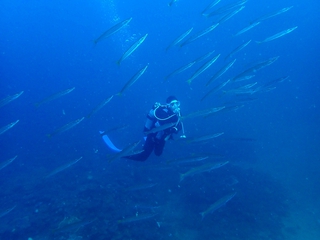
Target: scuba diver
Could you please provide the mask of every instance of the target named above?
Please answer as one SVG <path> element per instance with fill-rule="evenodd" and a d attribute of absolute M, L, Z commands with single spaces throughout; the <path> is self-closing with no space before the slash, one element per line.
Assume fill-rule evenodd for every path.
<path fill-rule="evenodd" d="M 182 134 L 179 138 L 186 138 L 184 131 L 183 123 L 181 122 L 180 107 L 180 103 L 177 98 L 173 96 L 169 96 L 166 101 L 166 104 L 162 105 L 158 102 L 154 104 L 153 108 L 148 113 L 146 122 L 144 128 L 144 132 L 146 136 L 142 151 L 138 153 L 120 157 L 137 161 L 145 161 L 150 155 L 153 151 L 158 157 L 162 154 L 166 141 L 173 138 L 172 134 L 176 134 L 182 129 Z M 110 140 L 107 135 L 103 135 L 104 140 L 110 149 L 117 152 L 122 151 L 114 146 Z"/>
<path fill-rule="evenodd" d="M 169 96 L 166 101 L 167 104 L 163 105 L 159 103 L 155 103 L 153 107 L 149 112 L 147 116 L 147 120 L 144 127 L 144 132 L 147 136 L 143 147 L 143 151 L 137 154 L 122 157 L 125 158 L 134 160 L 139 161 L 145 161 L 150 155 L 154 151 L 155 155 L 159 156 L 162 154 L 166 141 L 173 138 L 172 134 L 177 134 L 181 129 L 183 133 L 179 138 L 185 138 L 183 124 L 181 121 L 180 108 L 180 103 L 177 98 L 173 96 Z"/>

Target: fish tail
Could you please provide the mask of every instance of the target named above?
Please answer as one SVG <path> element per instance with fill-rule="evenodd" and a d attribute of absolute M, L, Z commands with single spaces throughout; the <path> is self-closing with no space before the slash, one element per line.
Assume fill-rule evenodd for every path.
<path fill-rule="evenodd" d="M 205 216 L 205 212 L 201 212 L 199 213 L 201 216 L 201 220 L 203 220 Z"/>
<path fill-rule="evenodd" d="M 184 180 L 185 176 L 184 174 L 180 174 L 180 182 Z"/>

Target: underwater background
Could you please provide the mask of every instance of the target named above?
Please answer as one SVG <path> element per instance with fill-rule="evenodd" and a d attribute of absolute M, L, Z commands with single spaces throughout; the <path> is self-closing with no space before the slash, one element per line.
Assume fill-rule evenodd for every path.
<path fill-rule="evenodd" d="M 0 4 L 1 84 L 0 137 L 0 239 L 181 239 L 185 240 L 208 239 L 295 239 L 320 240 L 320 119 L 319 31 L 320 27 L 319 1 L 206 0 L 116 1 L 83 1 L 17 1 L 2 0 Z M 146 162 L 136 162 L 115 157 L 102 140 L 99 131 L 106 131 L 117 147 L 123 148 L 143 138 L 143 128 L 147 114 L 156 101 L 164 104 L 169 95 L 175 95 L 181 103 L 182 120 L 187 138 L 168 141 L 161 157 L 152 154 Z M 182 175 L 205 164 L 227 162 L 224 166 L 196 174 Z M 146 39 L 122 63 L 117 62 L 129 48 L 148 33 Z M 98 39 L 102 34 L 115 25 L 131 17 L 130 22 L 109 36 Z M 188 80 L 211 59 L 219 54 L 218 59 L 189 84 Z M 182 43 L 216 23 L 216 28 L 191 42 Z M 234 64 L 208 86 L 207 82 L 235 58 Z M 131 85 L 132 76 L 148 65 L 144 74 Z M 173 41 L 192 27 L 191 33 L 177 45 Z M 269 37 L 295 27 L 294 31 L 269 41 Z M 178 74 L 173 71 L 194 61 L 194 65 Z M 202 141 L 200 137 L 223 132 L 221 136 Z M 199 58 L 214 50 L 214 54 L 200 62 Z M 196 156 L 209 157 L 203 161 L 190 161 Z M 251 40 L 249 44 L 237 52 L 232 51 Z M 273 14 L 284 8 L 291 8 L 283 13 Z M 116 94 L 128 83 L 121 96 Z M 206 7 L 216 2 L 215 6 L 203 12 Z M 238 32 L 249 26 L 253 27 L 242 33 Z M 248 78 L 236 79 L 241 73 Z M 184 160 L 192 163 L 177 163 Z M 211 90 L 211 94 L 202 99 Z"/>

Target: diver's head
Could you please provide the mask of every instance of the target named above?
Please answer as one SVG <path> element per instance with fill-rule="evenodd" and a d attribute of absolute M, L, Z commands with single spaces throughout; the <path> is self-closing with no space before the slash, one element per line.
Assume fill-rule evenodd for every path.
<path fill-rule="evenodd" d="M 167 107 L 173 112 L 177 114 L 180 113 L 180 101 L 178 101 L 176 97 L 172 96 L 169 96 L 166 101 L 167 103 Z"/>

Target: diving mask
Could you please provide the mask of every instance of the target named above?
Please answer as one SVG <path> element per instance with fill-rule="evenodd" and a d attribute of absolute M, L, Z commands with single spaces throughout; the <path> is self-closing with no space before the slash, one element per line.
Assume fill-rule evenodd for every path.
<path fill-rule="evenodd" d="M 171 101 L 168 105 L 168 107 L 173 111 L 171 112 L 178 113 L 180 112 L 180 101 L 176 100 Z"/>

